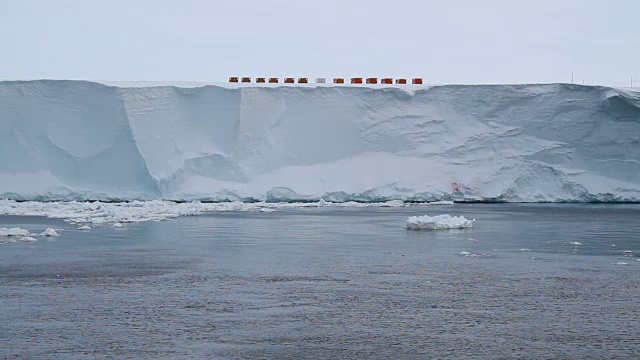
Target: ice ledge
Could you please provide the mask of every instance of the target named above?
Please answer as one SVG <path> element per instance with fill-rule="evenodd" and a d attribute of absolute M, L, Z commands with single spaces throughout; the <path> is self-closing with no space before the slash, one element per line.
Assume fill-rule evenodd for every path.
<path fill-rule="evenodd" d="M 0 197 L 21 200 L 150 200 L 155 199 L 225 201 L 313 202 L 321 199 L 338 202 L 418 201 L 561 202 L 640 202 L 640 93 L 633 90 L 565 84 L 412 86 L 399 88 L 392 86 L 268 86 L 220 84 L 186 88 L 187 84 L 171 83 L 182 87 L 141 84 L 137 87 L 119 87 L 83 81 L 0 81 Z"/>

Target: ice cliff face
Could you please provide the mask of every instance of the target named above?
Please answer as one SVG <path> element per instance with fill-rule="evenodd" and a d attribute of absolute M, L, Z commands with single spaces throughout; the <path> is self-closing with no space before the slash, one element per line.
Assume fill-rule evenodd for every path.
<path fill-rule="evenodd" d="M 420 201 L 443 200 L 535 201 L 640 201 L 640 93 L 601 87 L 559 84 L 539 85 L 441 86 L 413 89 L 354 87 L 256 87 L 228 88 L 217 86 L 182 88 L 172 86 L 125 88 L 80 81 L 44 81 L 0 82 L 0 198 L 45 200 L 94 199 L 257 200 L 286 201 L 290 200 L 375 201 L 395 199 Z"/>

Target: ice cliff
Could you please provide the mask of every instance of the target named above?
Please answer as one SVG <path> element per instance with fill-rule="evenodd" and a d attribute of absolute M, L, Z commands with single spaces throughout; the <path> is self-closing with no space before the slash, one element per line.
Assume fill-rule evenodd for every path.
<path fill-rule="evenodd" d="M 517 201 L 640 201 L 640 92 L 602 87 L 561 84 L 533 85 L 441 86 L 415 88 L 332 86 L 229 87 L 212 85 L 192 88 L 169 86 L 135 87 L 110 86 L 94 82 L 41 80 L 0 82 L 0 198 L 23 200 L 126 200 L 130 199 L 294 201 L 324 199 L 328 201 L 382 201 L 395 199 L 415 201 L 454 200 Z"/>

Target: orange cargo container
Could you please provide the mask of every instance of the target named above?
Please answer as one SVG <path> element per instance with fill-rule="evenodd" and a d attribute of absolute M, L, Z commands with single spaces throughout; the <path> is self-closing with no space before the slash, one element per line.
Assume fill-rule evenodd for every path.
<path fill-rule="evenodd" d="M 284 83 L 295 83 L 295 79 L 293 78 L 285 78 Z"/>
<path fill-rule="evenodd" d="M 251 78 L 249 77 L 242 77 L 241 82 L 245 83 L 249 83 L 251 82 Z"/>
<path fill-rule="evenodd" d="M 237 77 L 230 77 L 229 80 L 229 82 L 234 83 L 235 83 L 239 82 L 239 78 Z"/>
<path fill-rule="evenodd" d="M 414 78 L 413 77 L 412 84 L 423 84 L 423 79 L 421 78 Z"/>
<path fill-rule="evenodd" d="M 298 81 L 298 83 L 308 83 L 308 78 L 299 78 Z"/>
<path fill-rule="evenodd" d="M 407 84 L 407 80 L 402 78 L 398 79 L 396 79 L 395 83 L 398 84 Z"/>
<path fill-rule="evenodd" d="M 378 78 L 367 78 L 366 81 L 367 84 L 377 84 L 378 82 Z"/>
<path fill-rule="evenodd" d="M 363 78 L 351 78 L 351 83 L 354 84 L 362 84 L 363 82 Z"/>
<path fill-rule="evenodd" d="M 264 78 L 257 78 L 256 81 L 258 83 L 265 83 L 266 81 L 266 79 Z"/>
<path fill-rule="evenodd" d="M 269 83 L 278 83 L 279 81 L 279 79 L 277 78 L 269 78 Z"/>
<path fill-rule="evenodd" d="M 344 78 L 334 78 L 333 81 L 334 84 L 344 84 L 345 81 Z"/>
<path fill-rule="evenodd" d="M 381 83 L 384 84 L 393 84 L 393 79 L 391 78 L 383 78 L 382 80 L 381 78 Z"/>

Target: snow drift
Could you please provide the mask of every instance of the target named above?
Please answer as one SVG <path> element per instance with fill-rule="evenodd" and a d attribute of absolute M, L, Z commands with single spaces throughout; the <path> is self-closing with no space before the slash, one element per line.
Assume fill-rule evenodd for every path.
<path fill-rule="evenodd" d="M 141 87 L 120 87 L 82 81 L 40 81 L 0 81 L 0 197 L 18 200 L 164 200 L 266 201 L 383 201 L 394 200 L 415 201 L 640 201 L 640 93 L 629 90 L 561 84 L 537 85 L 449 86 L 395 88 L 391 87 L 321 86 L 240 87 L 208 86 L 185 88 L 169 86 Z"/>

